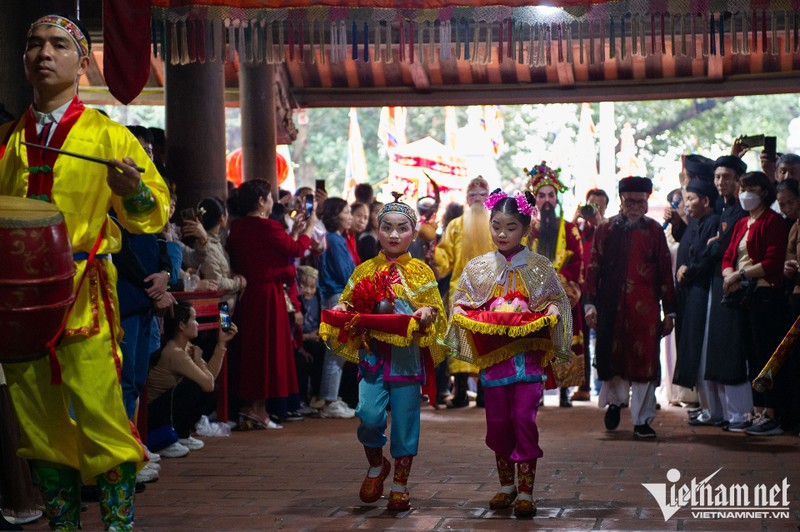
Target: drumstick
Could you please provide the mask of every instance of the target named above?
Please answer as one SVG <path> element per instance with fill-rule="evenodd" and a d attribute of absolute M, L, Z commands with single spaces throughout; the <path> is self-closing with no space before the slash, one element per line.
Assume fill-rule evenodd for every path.
<path fill-rule="evenodd" d="M 110 165 L 110 161 L 90 156 L 67 151 L 47 146 L 24 142 L 20 143 L 28 147 L 37 148 L 81 159 L 106 165 Z M 135 165 L 132 166 L 140 173 L 145 173 L 145 169 Z"/>

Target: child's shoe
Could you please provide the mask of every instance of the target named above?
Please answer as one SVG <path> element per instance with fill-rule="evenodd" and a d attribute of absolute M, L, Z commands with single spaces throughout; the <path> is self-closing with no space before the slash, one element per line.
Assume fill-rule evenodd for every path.
<path fill-rule="evenodd" d="M 391 470 L 391 463 L 384 457 L 382 460 L 382 469 L 379 475 L 376 477 L 365 476 L 360 489 L 359 496 L 361 500 L 366 503 L 373 503 L 380 499 L 383 493 L 385 480 L 388 476 Z"/>
<path fill-rule="evenodd" d="M 391 491 L 390 490 L 389 501 L 387 506 L 387 510 L 392 511 L 407 511 L 411 509 L 410 500 L 408 491 L 401 492 Z"/>
<path fill-rule="evenodd" d="M 490 501 L 489 507 L 494 510 L 510 508 L 517 496 L 517 490 L 515 486 L 511 485 L 509 486 L 501 486 L 500 490 L 494 495 Z"/>
<path fill-rule="evenodd" d="M 537 508 L 532 498 L 532 494 L 526 493 L 518 493 L 515 503 L 514 513 L 517 518 L 528 518 L 536 516 Z"/>

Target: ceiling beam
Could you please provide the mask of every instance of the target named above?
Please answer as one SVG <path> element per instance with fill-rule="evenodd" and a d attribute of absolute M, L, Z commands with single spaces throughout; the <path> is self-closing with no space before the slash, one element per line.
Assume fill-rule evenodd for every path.
<path fill-rule="evenodd" d="M 391 101 L 393 105 L 422 106 L 502 104 L 508 105 L 519 104 L 671 99 L 766 94 L 795 93 L 800 79 L 798 74 L 776 74 L 772 76 L 761 75 L 757 76 L 746 75 L 729 77 L 723 80 L 701 79 L 684 79 L 667 82 L 663 80 L 618 80 L 606 82 L 578 82 L 568 88 L 552 85 L 516 84 L 433 87 L 423 95 L 413 88 L 399 87 L 363 90 L 347 90 L 333 91 L 321 89 L 292 89 L 293 96 L 300 107 L 380 107 Z"/>

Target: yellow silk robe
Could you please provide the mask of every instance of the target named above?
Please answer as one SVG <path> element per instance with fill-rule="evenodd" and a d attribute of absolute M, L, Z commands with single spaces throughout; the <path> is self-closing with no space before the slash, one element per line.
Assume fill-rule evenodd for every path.
<path fill-rule="evenodd" d="M 4 365 L 10 389 L 23 432 L 18 454 L 24 458 L 47 461 L 78 469 L 85 483 L 94 483 L 96 476 L 123 462 L 143 461 L 143 450 L 135 430 L 128 421 L 122 401 L 119 381 L 121 332 L 116 293 L 116 270 L 109 260 L 97 259 L 80 288 L 57 354 L 62 369 L 63 385 L 53 385 L 47 356 L 31 362 Z M 123 226 L 133 233 L 156 233 L 164 227 L 168 220 L 169 194 L 167 186 L 137 140 L 127 129 L 93 109 L 86 108 L 70 130 L 61 149 L 104 159 L 131 157 L 146 170 L 141 176 L 156 202 L 155 208 L 144 214 L 131 214 L 124 208 L 122 198 L 113 194 L 106 182 L 108 166 L 63 155 L 58 156 L 53 168 L 52 202 L 63 214 L 74 253 L 89 252 L 106 223 L 98 254 L 115 253 L 121 246 L 120 230 L 109 220 L 108 211 L 113 208 Z M 26 197 L 29 176 L 28 147 L 24 146 L 26 114 L 19 121 L 0 126 L 0 142 L 7 138 L 5 153 L 0 161 L 0 195 Z M 86 260 L 78 260 L 74 284 L 76 289 L 86 266 Z M 75 412 L 75 421 L 70 416 L 69 407 Z"/>

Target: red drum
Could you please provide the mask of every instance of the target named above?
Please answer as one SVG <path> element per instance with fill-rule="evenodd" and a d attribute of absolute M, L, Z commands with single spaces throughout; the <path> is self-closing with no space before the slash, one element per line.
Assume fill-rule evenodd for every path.
<path fill-rule="evenodd" d="M 0 195 L 0 336 L 0 363 L 12 363 L 33 360 L 46 354 L 45 345 L 57 332 L 68 308 L 74 299 L 73 282 L 75 271 L 71 246 L 63 216 L 54 205 L 43 201 Z"/>

